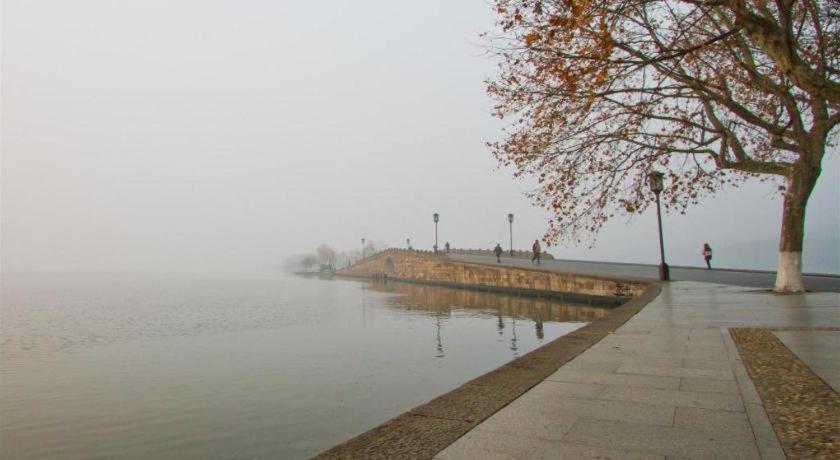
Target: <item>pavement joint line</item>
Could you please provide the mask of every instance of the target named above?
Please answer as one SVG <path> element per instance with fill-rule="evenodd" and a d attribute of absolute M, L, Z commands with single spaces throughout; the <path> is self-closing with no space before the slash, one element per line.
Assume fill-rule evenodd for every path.
<path fill-rule="evenodd" d="M 672 414 L 672 418 L 671 427 L 676 427 L 676 420 L 678 408 L 681 406 L 675 406 Z"/>
<path fill-rule="evenodd" d="M 814 331 L 819 332 L 836 331 L 840 331 L 840 326 L 813 326 L 780 327 L 776 327 L 772 326 L 770 327 L 762 327 L 762 329 L 766 329 L 772 331 L 802 331 L 807 332 Z"/>

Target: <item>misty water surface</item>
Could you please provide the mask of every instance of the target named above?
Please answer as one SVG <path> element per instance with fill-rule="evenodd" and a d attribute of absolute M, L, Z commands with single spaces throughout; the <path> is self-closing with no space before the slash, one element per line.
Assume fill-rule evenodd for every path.
<path fill-rule="evenodd" d="M 277 279 L 161 278 L 70 276 L 4 276 L 2 286 L 0 383 L 0 457 L 9 458 L 143 457 L 148 458 L 303 458 L 314 454 L 428 400 L 603 315 L 605 310 L 541 300 L 406 284 L 375 285 L 351 281 L 282 277 Z"/>

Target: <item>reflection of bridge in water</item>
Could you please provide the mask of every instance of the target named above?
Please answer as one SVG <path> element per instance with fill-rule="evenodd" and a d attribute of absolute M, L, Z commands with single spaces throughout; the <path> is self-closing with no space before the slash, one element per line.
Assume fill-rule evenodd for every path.
<path fill-rule="evenodd" d="M 604 317 L 612 308 L 577 304 L 548 299 L 443 287 L 389 281 L 385 283 L 369 283 L 367 287 L 372 290 L 400 295 L 387 301 L 388 306 L 414 311 L 425 311 L 431 314 L 448 316 L 453 308 L 471 310 L 491 316 L 507 317 L 531 319 L 539 323 L 544 321 L 561 322 L 590 322 Z"/>

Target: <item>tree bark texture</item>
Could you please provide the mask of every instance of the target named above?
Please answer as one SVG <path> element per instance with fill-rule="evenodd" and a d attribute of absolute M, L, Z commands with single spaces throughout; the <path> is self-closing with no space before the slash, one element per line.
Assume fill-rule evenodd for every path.
<path fill-rule="evenodd" d="M 795 169 L 788 181 L 788 188 L 784 197 L 781 233 L 779 251 L 779 258 L 776 281 L 774 291 L 781 293 L 797 293 L 805 291 L 802 275 L 802 256 L 805 228 L 805 214 L 808 200 L 819 176 L 821 171 L 819 167 L 802 167 Z"/>

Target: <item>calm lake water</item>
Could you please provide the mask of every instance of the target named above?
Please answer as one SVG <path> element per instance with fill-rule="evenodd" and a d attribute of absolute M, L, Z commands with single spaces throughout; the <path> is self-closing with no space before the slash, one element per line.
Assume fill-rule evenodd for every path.
<path fill-rule="evenodd" d="M 0 304 L 0 458 L 304 458 L 324 450 L 606 314 L 604 309 L 469 291 L 395 283 L 387 285 L 285 276 L 269 279 L 92 277 L 2 276 Z"/>

